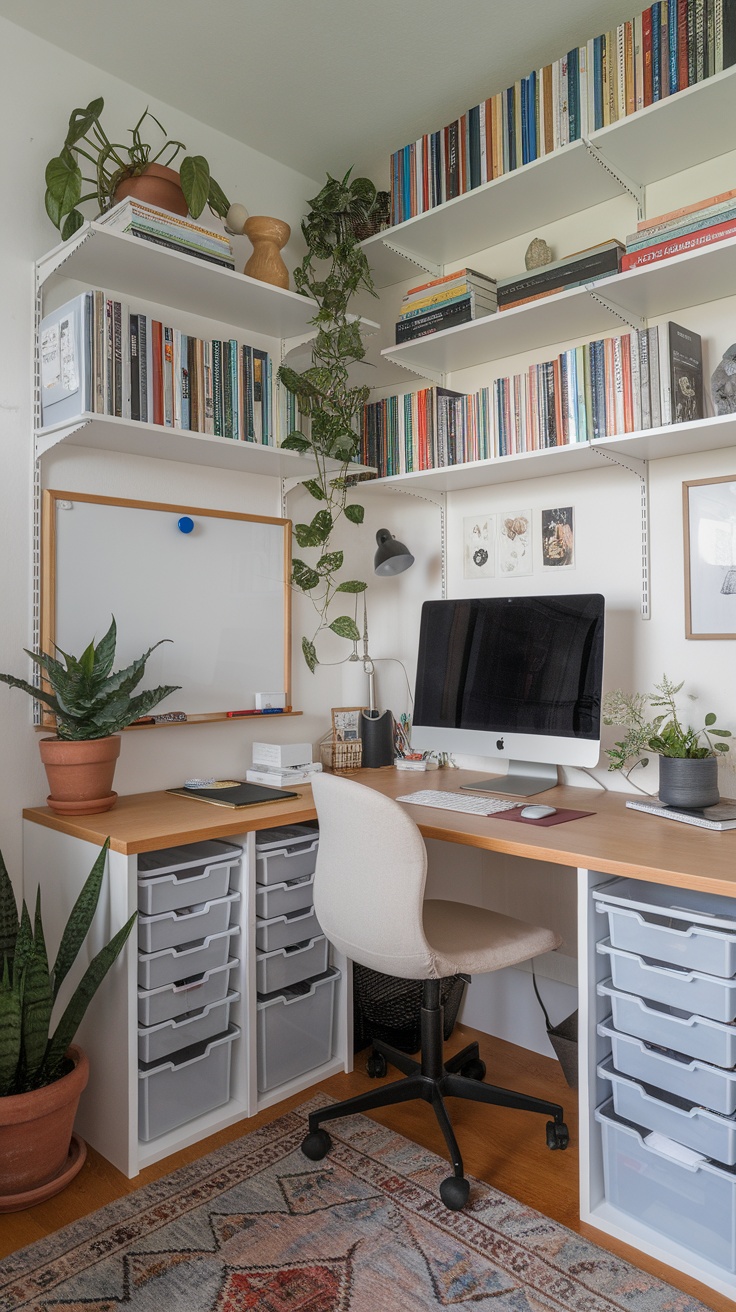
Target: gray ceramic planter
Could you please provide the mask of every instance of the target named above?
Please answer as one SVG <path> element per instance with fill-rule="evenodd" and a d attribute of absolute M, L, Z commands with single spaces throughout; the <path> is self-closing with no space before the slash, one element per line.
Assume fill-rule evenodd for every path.
<path fill-rule="evenodd" d="M 695 809 L 714 805 L 719 801 L 718 778 L 718 761 L 716 757 L 709 757 L 696 759 L 659 757 L 659 798 L 664 805 Z"/>

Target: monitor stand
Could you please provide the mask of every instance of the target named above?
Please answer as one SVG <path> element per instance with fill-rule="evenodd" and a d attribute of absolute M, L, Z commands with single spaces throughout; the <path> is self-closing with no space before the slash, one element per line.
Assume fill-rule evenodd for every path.
<path fill-rule="evenodd" d="M 484 792 L 508 794 L 528 797 L 555 787 L 558 783 L 558 769 L 556 765 L 538 762 L 525 762 L 510 760 L 506 777 L 477 780 L 471 783 L 459 785 L 463 789 L 475 792 Z"/>

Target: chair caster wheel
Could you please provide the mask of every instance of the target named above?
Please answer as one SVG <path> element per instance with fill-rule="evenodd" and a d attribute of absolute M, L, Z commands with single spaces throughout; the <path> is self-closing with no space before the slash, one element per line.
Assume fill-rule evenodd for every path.
<path fill-rule="evenodd" d="M 328 1132 L 323 1129 L 319 1129 L 307 1134 L 301 1145 L 301 1149 L 305 1156 L 311 1160 L 316 1161 L 321 1160 L 329 1151 L 332 1145 L 332 1141 Z"/>
<path fill-rule="evenodd" d="M 482 1081 L 486 1074 L 486 1065 L 480 1058 L 470 1058 L 462 1067 L 460 1073 L 462 1077 L 478 1081 Z"/>
<path fill-rule="evenodd" d="M 548 1121 L 546 1127 L 546 1139 L 547 1147 L 552 1150 L 563 1150 L 567 1148 L 569 1144 L 569 1131 L 567 1126 L 562 1122 L 557 1123 L 553 1121 Z"/>
<path fill-rule="evenodd" d="M 447 1178 L 441 1183 L 439 1191 L 442 1203 L 450 1210 L 457 1211 L 462 1209 L 468 1201 L 469 1193 L 469 1182 L 463 1177 L 452 1176 Z"/>
<path fill-rule="evenodd" d="M 374 1050 L 368 1058 L 366 1064 L 366 1072 L 370 1078 L 381 1078 L 385 1076 L 387 1072 L 387 1063 L 385 1057 L 381 1053 Z"/>

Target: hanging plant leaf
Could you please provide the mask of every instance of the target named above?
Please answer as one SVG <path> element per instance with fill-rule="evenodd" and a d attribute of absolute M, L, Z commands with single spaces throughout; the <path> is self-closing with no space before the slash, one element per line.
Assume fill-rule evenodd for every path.
<path fill-rule="evenodd" d="M 74 209 L 65 217 L 61 229 L 61 236 L 64 241 L 68 240 L 84 223 L 84 217 L 79 210 Z"/>
<path fill-rule="evenodd" d="M 181 160 L 180 169 L 180 182 L 190 213 L 194 219 L 200 216 L 207 203 L 210 190 L 210 172 L 207 160 L 201 155 L 195 156 L 186 156 Z"/>
<path fill-rule="evenodd" d="M 307 480 L 302 485 L 310 494 L 314 498 L 318 500 L 325 500 L 325 493 L 323 488 L 317 480 Z"/>
<path fill-rule="evenodd" d="M 299 452 L 304 452 L 310 450 L 310 442 L 300 433 L 296 431 L 288 435 L 281 444 L 282 449 L 293 450 Z"/>
<path fill-rule="evenodd" d="M 332 530 L 333 524 L 333 520 L 331 512 L 327 509 L 323 509 L 316 514 L 313 519 L 310 526 L 318 536 L 318 545 L 326 540 Z"/>
<path fill-rule="evenodd" d="M 359 641 L 360 637 L 360 633 L 358 628 L 353 619 L 348 616 L 338 616 L 328 627 L 339 636 L 351 641 Z"/>
<path fill-rule="evenodd" d="M 324 555 L 317 563 L 316 568 L 317 572 L 322 575 L 330 574 L 339 570 L 342 566 L 344 557 L 342 551 L 336 551 Z"/>
<path fill-rule="evenodd" d="M 207 202 L 210 209 L 220 217 L 225 218 L 230 208 L 230 203 L 227 197 L 215 179 L 210 176 L 210 180 L 208 198 Z"/>
<path fill-rule="evenodd" d="M 65 146 L 71 147 L 84 136 L 99 119 L 104 107 L 104 98 L 99 97 L 89 103 L 87 107 L 74 109 L 70 116 Z"/>
<path fill-rule="evenodd" d="M 82 177 L 80 168 L 69 150 L 64 149 L 60 155 L 49 161 L 46 167 L 45 176 L 47 191 L 46 210 L 55 226 L 60 227 L 60 218 L 72 210 L 80 199 L 82 190 Z M 49 206 L 49 195 L 55 208 L 53 213 Z"/>
<path fill-rule="evenodd" d="M 356 504 L 351 504 L 345 506 L 345 515 L 348 520 L 355 524 L 362 524 L 364 519 L 364 506 Z"/>
<path fill-rule="evenodd" d="M 318 662 L 317 655 L 315 647 L 313 643 L 304 636 L 302 639 L 302 650 L 306 663 L 313 674 Z"/>
<path fill-rule="evenodd" d="M 304 562 L 298 559 L 294 559 L 292 563 L 292 579 L 295 585 L 305 592 L 313 589 L 321 582 L 320 575 L 313 569 Z"/>
<path fill-rule="evenodd" d="M 367 583 L 356 580 L 348 580 L 340 583 L 336 590 L 338 592 L 355 594 L 364 592 L 367 588 Z"/>

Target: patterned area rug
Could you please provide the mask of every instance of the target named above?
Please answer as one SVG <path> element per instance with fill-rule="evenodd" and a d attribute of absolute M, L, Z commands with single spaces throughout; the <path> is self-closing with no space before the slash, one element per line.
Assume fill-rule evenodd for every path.
<path fill-rule="evenodd" d="M 688 1312 L 704 1312 L 702 1304 L 629 1265 L 567 1229 L 482 1183 L 472 1184 L 470 1205 L 460 1214 L 444 1209 L 436 1190 L 448 1167 L 442 1160 L 361 1115 L 331 1125 L 334 1147 L 328 1158 L 312 1164 L 300 1152 L 305 1113 L 326 1100 L 317 1096 L 304 1106 L 8 1258 L 0 1269 L 0 1309 L 5 1312 L 270 1312 L 411 1312 L 466 1307 L 473 1312 Z"/>

